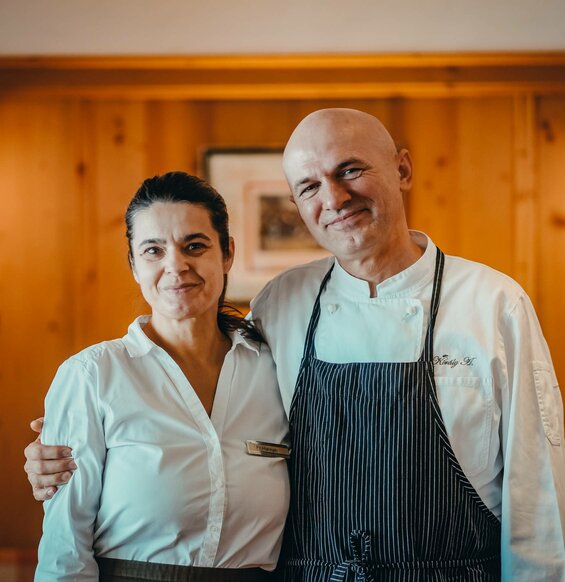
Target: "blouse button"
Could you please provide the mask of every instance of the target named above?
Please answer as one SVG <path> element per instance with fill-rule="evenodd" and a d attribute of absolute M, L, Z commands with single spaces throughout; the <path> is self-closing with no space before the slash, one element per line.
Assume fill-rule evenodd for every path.
<path fill-rule="evenodd" d="M 338 309 L 338 305 L 334 304 L 328 304 L 327 307 L 327 309 L 330 314 L 334 314 L 337 310 Z"/>

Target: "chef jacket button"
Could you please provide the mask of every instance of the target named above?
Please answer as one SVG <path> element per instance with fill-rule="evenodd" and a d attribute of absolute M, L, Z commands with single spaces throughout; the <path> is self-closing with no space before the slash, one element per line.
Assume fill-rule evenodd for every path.
<path fill-rule="evenodd" d="M 404 317 L 407 318 L 414 316 L 417 312 L 418 311 L 416 306 L 411 306 L 406 309 Z"/>
<path fill-rule="evenodd" d="M 337 310 L 338 309 L 338 305 L 334 304 L 328 304 L 327 307 L 327 309 L 330 314 L 334 314 Z"/>

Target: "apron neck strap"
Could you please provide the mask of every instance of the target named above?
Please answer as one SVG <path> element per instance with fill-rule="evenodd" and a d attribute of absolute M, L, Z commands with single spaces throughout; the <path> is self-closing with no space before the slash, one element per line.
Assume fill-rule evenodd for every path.
<path fill-rule="evenodd" d="M 329 280 L 335 264 L 335 258 L 334 262 L 326 274 L 322 282 L 317 296 L 315 302 L 307 331 L 303 354 L 303 359 L 309 357 L 316 356 L 314 344 L 314 337 L 320 315 L 320 298 Z"/>
<path fill-rule="evenodd" d="M 430 317 L 423 351 L 419 361 L 430 361 L 433 357 L 433 334 L 440 301 L 440 295 L 445 257 L 444 253 L 437 247 L 433 286 L 430 310 Z"/>

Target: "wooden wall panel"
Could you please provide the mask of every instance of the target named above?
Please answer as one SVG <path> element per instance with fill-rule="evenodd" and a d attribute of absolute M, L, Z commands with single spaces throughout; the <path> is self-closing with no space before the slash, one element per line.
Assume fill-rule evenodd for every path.
<path fill-rule="evenodd" d="M 446 252 L 479 261 L 510 274 L 513 270 L 514 239 L 513 224 L 513 124 L 511 99 L 497 99 L 479 100 L 459 99 L 446 102 L 442 100 L 414 100 L 407 103 L 404 121 L 407 144 L 413 156 L 415 180 L 409 203 L 409 222 L 412 227 L 429 233 Z"/>
<path fill-rule="evenodd" d="M 292 124 L 291 105 L 287 101 L 264 103 L 258 108 L 256 103 L 241 101 L 234 102 L 218 102 L 210 105 L 210 139 L 213 144 L 230 146 L 283 145 L 288 136 L 289 128 Z"/>
<path fill-rule="evenodd" d="M 27 482 L 21 471 L 23 448 L 32 435 L 25 420 L 40 410 L 44 392 L 59 363 L 75 349 L 74 315 L 80 298 L 73 293 L 75 273 L 77 225 L 73 222 L 77 207 L 76 180 L 71 168 L 76 144 L 75 137 L 76 105 L 68 100 L 24 103 L 6 100 L 0 103 L 0 174 L 2 178 L 2 211 L 0 215 L 0 239 L 2 246 L 0 297 L 0 371 L 2 400 L 0 424 L 0 448 L 6 466 L 0 515 L 0 545 L 26 545 L 37 539 L 41 517 L 40 507 L 31 507 Z"/>
<path fill-rule="evenodd" d="M 512 101 L 508 99 L 477 99 L 473 100 L 461 100 L 459 109 L 457 149 L 458 180 L 455 189 L 457 193 L 459 241 L 457 254 L 485 263 L 506 273 L 512 273 L 512 194 L 513 190 L 512 167 Z"/>
<path fill-rule="evenodd" d="M 94 208 L 88 219 L 94 221 L 95 240 L 92 249 L 84 249 L 94 254 L 95 265 L 92 277 L 96 291 L 93 308 L 96 318 L 91 323 L 90 332 L 87 342 L 99 341 L 103 337 L 120 337 L 136 311 L 137 287 L 131 277 L 127 260 L 127 247 L 124 232 L 124 209 L 146 174 L 146 104 L 141 102 L 106 102 L 96 104 L 94 115 L 93 140 L 93 165 L 91 175 L 95 191 Z"/>
<path fill-rule="evenodd" d="M 414 178 L 413 189 L 408 200 L 408 216 L 409 226 L 433 235 L 436 244 L 447 252 L 454 254 L 460 247 L 460 235 L 458 199 L 456 194 L 458 181 L 458 102 L 439 100 L 414 100 L 406 103 L 405 124 L 411 132 L 406 144 L 412 156 L 414 168 Z"/>
<path fill-rule="evenodd" d="M 4 243 L 0 279 L 0 348 L 4 357 L 1 367 L 0 448 L 7 458 L 8 475 L 0 502 L 0 546 L 34 546 L 39 535 L 41 508 L 33 502 L 23 472 L 21 451 L 31 436 L 26 422 L 41 413 L 43 397 L 58 364 L 72 353 L 99 340 L 122 335 L 133 315 L 146 311 L 127 266 L 123 219 L 126 204 L 143 178 L 176 168 L 197 172 L 201 149 L 206 146 L 252 145 L 283 145 L 296 123 L 306 114 L 321 107 L 340 106 L 361 108 L 380 117 L 401 145 L 410 147 L 415 161 L 415 185 L 409 201 L 409 225 L 426 231 L 448 252 L 480 260 L 519 279 L 532 293 L 560 375 L 565 374 L 564 309 L 561 299 L 565 291 L 565 209 L 561 190 L 565 179 L 565 103 L 562 97 L 541 98 L 537 107 L 532 96 L 482 98 L 407 98 L 323 100 L 207 101 L 71 98 L 0 99 L 0 170 L 3 180 L 0 240 Z"/>
<path fill-rule="evenodd" d="M 539 214 L 540 198 L 536 182 L 537 178 L 536 157 L 536 112 L 534 96 L 514 96 L 514 118 L 513 123 L 514 145 L 513 149 L 514 187 L 513 207 L 514 229 L 514 262 L 513 275 L 521 284 L 530 296 L 535 304 L 539 304 L 539 292 L 538 267 L 540 218 Z"/>
<path fill-rule="evenodd" d="M 565 97 L 544 97 L 539 100 L 537 127 L 540 209 L 539 237 L 540 237 L 538 309 L 545 335 L 548 341 L 563 391 L 565 380 Z"/>
<path fill-rule="evenodd" d="M 211 127 L 211 106 L 207 103 L 193 103 L 182 101 L 152 101 L 147 103 L 146 120 L 146 177 L 174 170 L 182 170 L 191 173 L 198 173 L 200 161 L 199 156 L 201 147 L 210 141 Z"/>

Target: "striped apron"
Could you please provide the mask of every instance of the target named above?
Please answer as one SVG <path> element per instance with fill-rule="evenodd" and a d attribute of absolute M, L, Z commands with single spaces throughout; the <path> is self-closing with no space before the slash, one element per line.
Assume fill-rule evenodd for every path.
<path fill-rule="evenodd" d="M 500 580 L 500 523 L 483 502 L 465 475 L 451 447 L 440 410 L 435 387 L 433 361 L 433 334 L 439 303 L 444 256 L 438 248 L 429 321 L 422 356 L 415 362 L 361 363 L 334 364 L 316 359 L 314 339 L 320 313 L 320 297 L 331 274 L 331 268 L 322 282 L 309 323 L 303 356 L 289 418 L 293 452 L 289 464 L 292 501 L 285 534 L 284 579 L 288 581 L 417 581 L 475 581 Z"/>
<path fill-rule="evenodd" d="M 138 561 L 98 557 L 99 577 L 99 582 L 218 582 L 267 582 L 276 578 L 276 574 L 257 568 L 248 568 L 234 569 L 198 567 Z"/>

